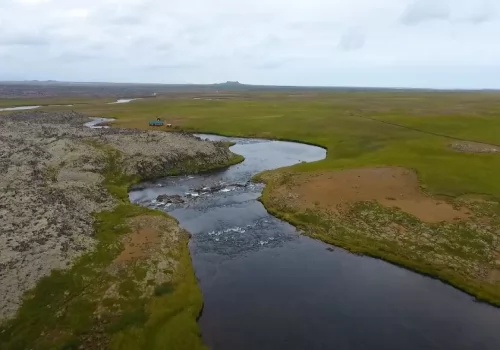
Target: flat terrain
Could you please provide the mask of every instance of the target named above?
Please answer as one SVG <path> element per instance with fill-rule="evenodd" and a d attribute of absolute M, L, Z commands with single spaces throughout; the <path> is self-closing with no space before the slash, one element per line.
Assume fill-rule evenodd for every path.
<path fill-rule="evenodd" d="M 274 191 L 286 200 L 290 198 L 297 202 L 301 209 L 305 210 L 309 209 L 314 210 L 318 207 L 328 209 L 336 214 L 341 215 L 349 211 L 353 204 L 360 202 L 376 201 L 388 208 L 395 207 L 414 216 L 420 220 L 429 223 L 450 222 L 469 218 L 470 212 L 462 208 L 452 206 L 448 201 L 436 199 L 424 194 L 420 189 L 416 173 L 410 169 L 394 168 L 361 168 L 312 174 L 306 173 L 297 176 L 286 174 Z M 301 185 L 294 191 L 295 184 Z"/>
<path fill-rule="evenodd" d="M 82 112 L 117 118 L 116 126 L 148 129 L 148 120 L 158 117 L 173 125 L 174 130 L 201 131 L 232 135 L 293 140 L 319 145 L 328 149 L 327 159 L 316 163 L 302 164 L 274 173 L 286 173 L 285 179 L 275 182 L 273 176 L 263 177 L 269 184 L 263 196 L 263 202 L 270 211 L 304 228 L 308 234 L 351 250 L 379 257 L 439 278 L 492 303 L 500 304 L 499 258 L 498 203 L 500 196 L 500 156 L 497 151 L 500 145 L 500 92 L 407 91 L 305 91 L 259 91 L 214 92 L 193 94 L 161 95 L 154 99 L 136 101 L 126 105 L 91 105 L 78 107 Z M 279 205 L 281 184 L 293 183 L 288 192 L 310 202 L 310 206 Z M 379 167 L 403 169 L 380 175 L 377 170 L 356 170 L 352 173 L 336 173 L 340 170 Z M 343 197 L 351 209 L 338 212 L 330 210 Z M 344 223 L 354 224 L 347 230 L 319 229 L 323 226 L 336 227 Z M 318 193 L 328 193 L 328 198 L 316 198 L 314 192 L 319 185 Z M 363 210 L 379 215 L 366 221 Z"/>
<path fill-rule="evenodd" d="M 262 174 L 258 177 L 268 184 L 261 199 L 270 212 L 302 228 L 306 234 L 352 251 L 377 257 L 438 278 L 493 304 L 500 305 L 500 180 L 500 92 L 487 92 L 375 90 L 340 90 L 274 89 L 263 91 L 253 89 L 223 90 L 212 89 L 159 91 L 156 98 L 147 98 L 124 104 L 106 104 L 116 97 L 138 97 L 118 94 L 91 95 L 71 94 L 63 96 L 63 103 L 82 102 L 71 107 L 43 107 L 44 112 L 69 108 L 87 115 L 116 118 L 115 127 L 150 129 L 148 121 L 160 117 L 173 128 L 156 128 L 162 131 L 199 131 L 229 135 L 293 140 L 323 146 L 329 151 L 324 161 L 299 165 Z M 157 228 L 162 224 L 145 227 L 131 221 L 128 225 L 144 235 L 129 234 L 112 260 L 118 263 L 143 257 L 150 248 L 163 242 Z M 16 105 L 40 104 L 38 99 L 11 97 Z M 45 96 L 43 105 L 61 104 L 61 96 Z M 188 287 L 196 305 L 200 306 L 201 298 L 196 288 L 192 289 L 193 278 Z M 132 333 L 123 332 L 121 345 L 131 343 Z M 139 332 L 158 330 L 159 325 L 153 322 Z M 179 275 L 180 281 L 194 276 L 186 273 Z M 8 100 L 1 100 L 2 107 L 11 106 Z M 120 142 L 115 140 L 115 148 L 120 149 Z M 189 258 L 185 249 L 182 256 Z M 173 298 L 178 294 L 166 293 Z"/>

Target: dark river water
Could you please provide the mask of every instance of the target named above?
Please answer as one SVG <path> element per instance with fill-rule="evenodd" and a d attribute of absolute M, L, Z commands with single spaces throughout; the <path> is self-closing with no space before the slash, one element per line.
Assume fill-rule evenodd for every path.
<path fill-rule="evenodd" d="M 272 169 L 306 161 L 320 160 L 326 156 L 324 149 L 295 143 L 229 138 L 237 143 L 231 150 L 246 157 L 245 161 L 226 170 L 204 175 L 165 178 L 154 182 L 144 183 L 130 193 L 131 202 L 165 211 L 178 219 L 181 225 L 192 234 L 190 246 L 194 266 L 204 298 L 204 309 L 199 321 L 204 342 L 213 350 L 318 349 L 500 349 L 500 309 L 476 302 L 469 296 L 445 284 L 379 260 L 355 255 L 301 235 L 294 227 L 271 216 L 257 200 L 264 186 L 247 182 L 253 175 L 267 169 Z M 179 195 L 184 202 L 167 204 L 156 199 L 160 195 Z M 210 139 L 222 139 L 211 135 Z"/>

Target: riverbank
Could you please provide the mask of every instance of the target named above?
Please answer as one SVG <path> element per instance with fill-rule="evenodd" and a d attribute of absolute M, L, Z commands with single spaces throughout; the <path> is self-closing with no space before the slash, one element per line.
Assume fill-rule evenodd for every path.
<path fill-rule="evenodd" d="M 267 183 L 261 201 L 272 214 L 302 229 L 306 235 L 340 247 L 357 254 L 362 254 L 385 260 L 397 265 L 440 280 L 470 294 L 481 301 L 500 306 L 498 238 L 498 202 L 471 197 L 447 198 L 435 198 L 421 191 L 413 171 L 399 168 L 362 168 L 330 172 L 297 174 L 282 172 L 260 174 L 258 179 Z M 402 174 L 412 181 L 400 181 Z"/>
<path fill-rule="evenodd" d="M 174 169 L 179 171 L 220 168 L 240 159 L 230 152 L 224 144 L 202 141 L 194 136 L 118 129 L 89 129 L 82 126 L 89 118 L 73 112 L 54 113 L 26 112 L 2 117 L 0 126 L 4 175 L 2 179 L 2 240 L 1 307 L 3 320 L 0 341 L 2 348 L 14 349 L 31 347 L 44 348 L 78 347 L 92 344 L 92 348 L 135 348 L 139 347 L 154 348 L 159 344 L 188 349 L 202 348 L 196 319 L 202 306 L 202 299 L 192 268 L 187 246 L 188 234 L 179 228 L 174 219 L 160 213 L 131 205 L 127 196 L 128 187 L 141 179 L 161 176 Z"/>

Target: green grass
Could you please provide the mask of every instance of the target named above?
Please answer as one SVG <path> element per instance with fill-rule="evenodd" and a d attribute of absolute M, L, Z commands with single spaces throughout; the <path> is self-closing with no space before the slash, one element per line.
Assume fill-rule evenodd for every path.
<path fill-rule="evenodd" d="M 51 110 L 62 110 L 68 107 L 62 106 L 53 106 L 56 105 L 72 105 L 76 106 L 81 105 L 91 105 L 93 104 L 98 105 L 107 103 L 115 101 L 117 99 L 109 98 L 100 98 L 78 97 L 57 98 L 53 97 L 49 97 L 45 98 L 30 99 L 26 98 L 0 99 L 0 108 L 14 107 L 25 106 L 43 106 L 41 107 L 52 105 Z"/>
<path fill-rule="evenodd" d="M 329 151 L 324 161 L 296 165 L 286 170 L 292 172 L 313 172 L 372 166 L 398 166 L 413 169 L 417 172 L 423 190 L 432 195 L 445 196 L 450 199 L 469 194 L 478 194 L 500 201 L 500 154 L 469 154 L 456 152 L 448 146 L 457 138 L 500 145 L 500 93 L 492 92 L 352 91 L 351 92 L 304 92 L 303 96 L 289 93 L 246 93 L 244 97 L 221 101 L 205 101 L 186 98 L 137 101 L 130 105 L 112 106 L 89 106 L 80 108 L 81 112 L 117 118 L 116 126 L 148 129 L 147 121 L 157 115 L 182 130 L 237 136 L 258 137 L 297 141 L 322 146 Z M 453 273 L 435 264 L 424 256 L 405 257 L 405 246 L 387 241 L 376 245 L 365 236 L 348 236 L 316 235 L 322 229 L 321 220 L 315 223 L 283 212 L 270 206 L 266 193 L 273 190 L 272 182 L 264 192 L 263 203 L 274 214 L 296 224 L 309 221 L 307 233 L 314 237 L 359 252 L 384 259 L 426 274 L 438 277 L 485 300 L 498 304 L 500 292 L 500 285 L 474 281 L 462 273 Z M 462 250 L 430 244 L 419 247 L 424 251 L 440 249 L 451 256 L 463 254 Z M 465 246 L 474 239 L 474 232 L 459 229 L 457 241 Z M 488 249 L 500 251 L 495 239 L 490 241 Z M 475 259 L 478 254 L 472 254 L 470 258 Z M 497 218 L 498 213 L 489 213 Z M 475 249 L 472 242 L 469 249 Z"/>
<path fill-rule="evenodd" d="M 206 349 L 202 343 L 197 322 L 197 318 L 202 307 L 203 301 L 192 267 L 187 244 L 185 243 L 179 253 L 179 269 L 173 285 L 160 285 L 155 290 L 155 297 L 150 300 L 146 306 L 148 318 L 142 323 L 124 328 L 113 336 L 110 345 L 110 349 Z"/>
<path fill-rule="evenodd" d="M 273 94 L 271 98 L 264 94 L 256 94 L 254 100 L 209 101 L 186 99 L 159 99 L 141 100 L 123 105 L 100 105 L 86 106 L 77 108 L 85 113 L 117 118 L 117 126 L 141 128 L 148 129 L 147 123 L 150 118 L 158 116 L 186 131 L 200 131 L 228 135 L 293 140 L 322 146 L 328 149 L 327 159 L 320 162 L 296 165 L 293 169 L 297 171 L 311 171 L 382 165 L 395 165 L 415 169 L 418 173 L 422 182 L 431 193 L 455 196 L 469 193 L 488 194 L 500 199 L 500 182 L 496 181 L 496 176 L 500 171 L 500 157 L 495 154 L 469 154 L 453 152 L 448 146 L 453 140 L 425 133 L 434 132 L 451 136 L 500 144 L 500 93 L 402 92 L 339 92 L 315 94 L 303 99 L 295 99 L 285 94 Z M 357 118 L 361 115 L 420 129 L 416 131 L 367 119 Z"/>

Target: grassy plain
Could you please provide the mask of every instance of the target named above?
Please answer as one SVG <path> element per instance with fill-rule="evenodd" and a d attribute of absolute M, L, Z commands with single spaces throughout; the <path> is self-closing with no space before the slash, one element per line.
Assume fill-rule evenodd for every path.
<path fill-rule="evenodd" d="M 293 140 L 323 146 L 329 151 L 324 161 L 297 165 L 285 170 L 288 174 L 313 173 L 363 167 L 397 166 L 412 169 L 417 172 L 422 191 L 433 196 L 446 199 L 454 205 L 462 205 L 464 196 L 474 194 L 495 201 L 500 200 L 500 154 L 488 153 L 476 154 L 457 152 L 449 147 L 451 143 L 461 139 L 500 145 L 500 92 L 374 91 L 303 92 L 250 92 L 228 96 L 207 95 L 166 97 L 139 101 L 124 105 L 99 105 L 77 107 L 88 114 L 117 118 L 116 126 L 139 128 L 147 128 L 148 119 L 161 117 L 177 129 L 188 131 L 199 131 L 229 135 Z M 263 204 L 275 214 L 304 227 L 306 232 L 312 236 L 357 252 L 379 257 L 441 279 L 493 304 L 500 304 L 500 280 L 490 277 L 497 274 L 500 252 L 499 233 L 492 222 L 496 222 L 499 206 L 490 204 L 470 209 L 479 217 L 488 216 L 492 221 L 480 232 L 457 223 L 406 225 L 413 242 L 387 238 L 375 240 L 366 232 L 375 232 L 387 223 L 386 219 L 374 220 L 361 226 L 357 225 L 360 221 L 353 211 L 349 217 L 337 218 L 321 212 L 321 207 L 311 216 L 288 207 L 279 206 L 272 200 L 275 184 L 269 180 L 263 196 Z M 442 238 L 440 245 L 418 238 L 425 231 Z M 340 230 L 330 229 L 349 221 L 354 225 L 347 230 L 350 234 L 339 234 Z M 375 217 L 384 208 L 372 207 L 372 213 Z M 402 212 L 385 211 L 385 216 L 391 217 Z M 414 218 L 408 215 L 398 221 L 411 222 Z"/>
<path fill-rule="evenodd" d="M 327 160 L 295 166 L 295 171 L 311 171 L 369 166 L 394 165 L 415 169 L 419 174 L 421 182 L 431 193 L 453 196 L 473 193 L 486 194 L 500 198 L 500 184 L 495 176 L 500 170 L 500 158 L 495 154 L 470 154 L 454 152 L 447 146 L 453 141 L 449 138 L 430 134 L 435 133 L 482 142 L 500 144 L 500 93 L 482 92 L 353 92 L 288 94 L 247 94 L 242 98 L 234 97 L 224 100 L 167 99 L 163 98 L 134 101 L 129 104 L 80 106 L 74 108 L 89 114 L 117 118 L 116 126 L 139 128 L 148 128 L 148 120 L 158 116 L 184 131 L 201 131 L 221 134 L 294 140 L 323 146 L 328 149 Z M 396 123 L 401 126 L 390 125 L 382 122 Z M 368 117 L 376 120 L 364 119 L 359 116 Z"/>

